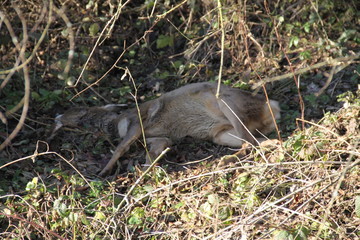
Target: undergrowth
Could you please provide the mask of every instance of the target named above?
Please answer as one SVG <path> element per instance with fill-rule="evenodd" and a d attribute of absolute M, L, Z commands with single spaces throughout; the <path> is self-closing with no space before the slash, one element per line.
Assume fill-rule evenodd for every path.
<path fill-rule="evenodd" d="M 356 239 L 360 234 L 360 173 L 360 154 L 359 150 L 360 128 L 360 108 L 358 95 L 346 107 L 335 113 L 327 114 L 319 124 L 312 123 L 308 129 L 294 133 L 289 139 L 282 144 L 276 140 L 268 140 L 259 147 L 243 149 L 235 154 L 229 155 L 186 171 L 167 173 L 166 169 L 157 167 L 137 185 L 131 193 L 127 193 L 128 186 L 132 186 L 142 172 L 136 172 L 107 183 L 97 180 L 91 180 L 88 186 L 80 174 L 70 174 L 54 168 L 45 180 L 42 176 L 32 178 L 22 193 L 2 195 L 1 214 L 2 237 L 6 239 L 137 239 L 277 239 L 311 239 L 315 237 L 322 239 Z"/>
<path fill-rule="evenodd" d="M 0 146 L 0 238 L 5 239 L 285 239 L 356 239 L 360 237 L 360 175 L 359 167 L 360 111 L 358 87 L 359 81 L 359 7 L 357 1 L 246 1 L 242 2 L 224 1 L 100 1 L 96 0 L 50 1 L 31 0 L 27 1 L 1 1 L 0 9 L 0 138 L 3 142 Z M 77 130 L 61 132 L 57 141 L 50 144 L 44 141 L 56 114 L 74 106 L 93 106 L 108 103 L 126 103 L 130 107 L 134 106 L 134 90 L 127 77 L 135 79 L 139 102 L 154 98 L 163 92 L 191 82 L 219 80 L 219 67 L 223 67 L 221 81 L 225 84 L 248 90 L 256 86 L 281 103 L 282 118 L 279 124 L 282 139 L 265 141 L 260 147 L 248 146 L 233 154 L 217 154 L 222 150 L 210 144 L 190 141 L 182 152 L 180 147 L 166 157 L 170 163 L 157 166 L 138 183 L 143 173 L 135 167 L 116 174 L 114 179 L 99 179 L 96 174 L 110 157 L 116 140 L 103 138 L 102 134 Z M 181 164 L 181 170 L 172 168 L 178 159 L 194 160 L 187 154 L 196 152 L 203 156 L 202 160 Z M 134 147 L 122 161 L 143 159 L 139 145 Z"/>

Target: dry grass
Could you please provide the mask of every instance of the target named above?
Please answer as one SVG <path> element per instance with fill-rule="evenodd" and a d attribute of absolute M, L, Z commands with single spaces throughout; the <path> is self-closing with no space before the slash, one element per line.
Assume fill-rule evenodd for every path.
<path fill-rule="evenodd" d="M 360 106 L 353 104 L 335 113 L 326 115 L 319 124 L 315 124 L 304 131 L 295 133 L 281 147 L 279 141 L 267 141 L 257 148 L 249 148 L 213 161 L 205 161 L 189 170 L 167 173 L 166 169 L 157 167 L 135 186 L 134 191 L 127 195 L 128 187 L 134 185 L 141 172 L 115 179 L 109 186 L 97 181 L 91 181 L 90 188 L 83 188 L 85 182 L 79 175 L 69 176 L 62 172 L 53 170 L 47 180 L 40 177 L 28 184 L 26 194 L 22 196 L 11 194 L 4 196 L 6 204 L 2 205 L 2 225 L 8 224 L 1 236 L 6 239 L 39 237 L 44 239 L 61 238 L 67 239 L 71 238 L 142 239 L 154 238 L 159 239 L 353 239 L 359 238 L 360 215 L 355 209 L 359 209 L 360 155 L 359 148 L 360 130 L 359 126 Z M 125 201 L 118 205 L 125 195 Z"/>
<path fill-rule="evenodd" d="M 142 224 L 134 224 L 134 229 L 129 224 L 129 220 L 122 225 L 115 226 L 122 230 L 124 234 L 131 238 L 144 238 L 155 235 L 160 239 L 288 239 L 291 237 L 299 239 L 354 239 L 359 237 L 359 227 L 360 219 L 355 210 L 355 200 L 359 195 L 359 186 L 360 176 L 359 172 L 360 154 L 358 145 L 360 137 L 359 124 L 360 106 L 353 106 L 325 117 L 320 125 L 315 124 L 305 131 L 296 133 L 285 142 L 283 149 L 279 145 L 273 146 L 261 147 L 240 158 L 240 153 L 236 156 L 227 156 L 198 168 L 162 176 L 160 180 L 154 176 L 139 186 L 139 193 L 133 195 L 128 204 L 119 209 L 122 214 L 138 219 Z M 237 161 L 220 168 L 219 163 L 230 157 Z M 136 213 L 140 208 L 144 216 L 137 216 Z M 154 175 L 161 174 L 162 170 L 158 169 Z M 145 186 L 150 187 L 146 191 Z"/>

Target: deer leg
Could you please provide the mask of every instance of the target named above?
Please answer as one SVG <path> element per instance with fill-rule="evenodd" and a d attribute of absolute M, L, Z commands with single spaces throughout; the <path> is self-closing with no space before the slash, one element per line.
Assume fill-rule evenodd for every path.
<path fill-rule="evenodd" d="M 240 135 L 239 137 L 238 134 L 236 130 L 231 126 L 230 128 L 226 128 L 217 132 L 213 135 L 212 140 L 213 142 L 219 145 L 223 145 L 233 147 L 241 147 L 243 143 L 243 138 L 242 140 Z"/>
<path fill-rule="evenodd" d="M 108 174 L 113 168 L 117 161 L 122 155 L 128 151 L 132 143 L 133 143 L 139 138 L 141 134 L 141 130 L 139 125 L 136 122 L 129 127 L 129 129 L 123 139 L 117 147 L 114 152 L 112 157 L 103 170 L 99 173 L 100 176 L 104 176 Z"/>

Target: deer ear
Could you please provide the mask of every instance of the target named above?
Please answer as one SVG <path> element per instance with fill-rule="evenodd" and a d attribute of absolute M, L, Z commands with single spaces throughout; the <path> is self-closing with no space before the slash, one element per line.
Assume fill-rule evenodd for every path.
<path fill-rule="evenodd" d="M 122 138 L 126 136 L 127 134 L 130 122 L 130 120 L 126 117 L 122 118 L 118 123 L 118 133 L 120 138 Z"/>
<path fill-rule="evenodd" d="M 162 105 L 163 105 L 161 100 L 157 99 L 151 104 L 151 105 L 148 110 L 147 115 L 148 115 L 148 119 L 151 121 L 156 115 L 162 107 Z"/>
<path fill-rule="evenodd" d="M 280 109 L 279 102 L 274 100 L 270 100 L 270 106 L 273 112 L 275 119 L 280 119 L 281 116 L 280 111 L 281 111 Z"/>

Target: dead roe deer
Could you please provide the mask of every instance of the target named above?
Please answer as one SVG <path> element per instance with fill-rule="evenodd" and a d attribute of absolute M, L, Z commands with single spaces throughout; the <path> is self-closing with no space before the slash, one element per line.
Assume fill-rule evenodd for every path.
<path fill-rule="evenodd" d="M 163 150 L 174 142 L 187 136 L 199 139 L 209 140 L 217 144 L 240 148 L 244 141 L 256 143 L 255 137 L 259 133 L 266 134 L 275 129 L 275 120 L 280 118 L 280 109 L 277 101 L 270 100 L 268 105 L 265 98 L 261 96 L 254 96 L 248 92 L 222 85 L 221 86 L 219 99 L 215 96 L 217 88 L 217 83 L 202 82 L 190 84 L 164 94 L 159 98 L 144 103 L 139 106 L 140 114 L 148 147 L 149 145 L 149 153 L 146 157 L 146 164 L 150 164 Z M 142 134 L 138 110 L 137 108 L 125 110 L 120 114 L 114 113 L 112 105 L 103 107 L 83 107 L 70 109 L 55 119 L 56 124 L 51 138 L 61 126 L 83 126 L 87 125 L 101 129 L 108 134 L 121 139 L 110 160 L 100 173 L 101 177 L 108 174 L 113 168 L 117 161 Z M 269 106 L 271 107 L 274 118 L 272 116 Z"/>

